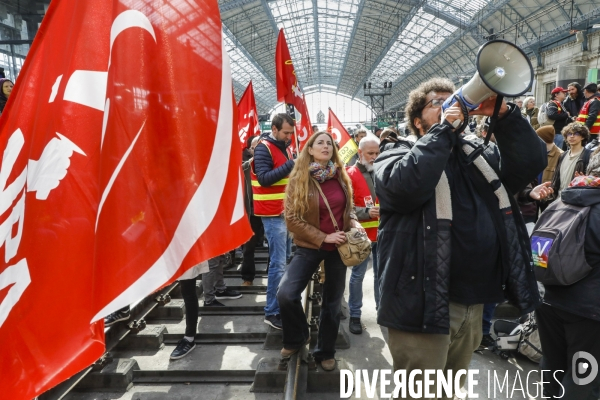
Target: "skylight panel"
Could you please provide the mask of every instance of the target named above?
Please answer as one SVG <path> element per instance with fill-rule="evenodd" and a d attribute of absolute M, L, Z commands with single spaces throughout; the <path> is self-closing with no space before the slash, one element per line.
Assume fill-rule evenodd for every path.
<path fill-rule="evenodd" d="M 372 74 L 370 78 L 375 82 L 386 81 L 395 81 L 420 60 L 427 53 L 431 51 L 458 28 L 433 16 L 420 9 L 413 17 L 405 29 Z"/>
<path fill-rule="evenodd" d="M 262 73 L 246 56 L 235 44 L 229 35 L 224 34 L 224 41 L 226 49 L 230 58 L 230 62 L 232 74 L 232 78 L 239 84 L 245 87 L 249 84 L 250 80 L 252 80 L 256 98 L 261 100 L 264 104 L 272 104 L 276 103 L 276 94 L 274 86 L 271 83 Z"/>

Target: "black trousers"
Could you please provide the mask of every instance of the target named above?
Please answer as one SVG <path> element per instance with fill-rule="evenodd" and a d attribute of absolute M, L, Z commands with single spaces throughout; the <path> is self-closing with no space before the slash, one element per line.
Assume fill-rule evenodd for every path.
<path fill-rule="evenodd" d="M 280 283 L 277 294 L 283 328 L 283 344 L 286 349 L 296 349 L 302 347 L 309 338 L 309 329 L 306 316 L 302 308 L 301 295 L 314 273 L 318 269 L 320 262 L 324 260 L 325 272 L 326 279 L 324 284 L 317 345 L 313 353 L 315 360 L 320 361 L 334 358 L 335 352 L 335 343 L 337 338 L 341 315 L 341 301 L 344 293 L 346 272 L 348 268 L 342 263 L 338 250 L 326 251 L 305 248 L 298 246 L 293 258 L 286 271 Z"/>
<path fill-rule="evenodd" d="M 254 234 L 250 239 L 243 247 L 243 260 L 241 268 L 242 279 L 245 281 L 253 281 L 255 277 L 255 270 L 256 272 L 254 254 L 256 246 L 261 242 L 264 236 L 264 229 L 261 217 L 250 215 L 250 221 L 251 227 Z"/>
<path fill-rule="evenodd" d="M 543 377 L 545 395 L 554 398 L 562 398 L 562 400 L 595 400 L 599 399 L 600 377 L 600 370 L 596 378 L 591 383 L 584 385 L 578 385 L 573 378 L 573 359 L 576 353 L 583 351 L 589 353 L 600 364 L 600 322 L 560 310 L 544 303 L 536 312 L 536 317 L 538 325 L 543 354 L 543 358 L 540 365 L 540 370 L 551 370 L 551 373 L 545 372 Z M 590 373 L 575 376 L 585 378 Z M 565 372 L 556 372 L 556 380 L 553 373 L 560 370 Z M 563 391 L 561 384 L 564 388 L 564 398 Z"/>
<path fill-rule="evenodd" d="M 195 337 L 197 330 L 199 307 L 199 302 L 196 290 L 196 277 L 191 279 L 181 280 L 179 281 L 184 302 L 186 309 L 186 323 L 185 336 L 191 337 Z"/>

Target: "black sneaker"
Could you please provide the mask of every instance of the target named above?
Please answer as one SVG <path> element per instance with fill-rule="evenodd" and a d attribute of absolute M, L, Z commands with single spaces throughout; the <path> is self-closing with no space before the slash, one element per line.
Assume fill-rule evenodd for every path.
<path fill-rule="evenodd" d="M 225 305 L 216 300 L 211 301 L 213 302 L 208 302 L 204 301 L 204 307 L 225 307 Z"/>
<path fill-rule="evenodd" d="M 354 334 L 361 334 L 363 330 L 363 329 L 360 318 L 358 317 L 350 317 L 349 328 L 350 332 Z"/>
<path fill-rule="evenodd" d="M 222 291 L 216 291 L 215 298 L 218 299 L 237 299 L 242 297 L 242 294 L 238 291 L 227 289 L 226 289 Z"/>
<path fill-rule="evenodd" d="M 195 342 L 189 342 L 186 338 L 182 338 L 178 343 L 176 347 L 173 351 L 170 356 L 170 359 L 174 360 L 183 358 L 185 356 L 193 350 L 196 346 Z"/>
<path fill-rule="evenodd" d="M 130 319 L 130 311 L 125 311 L 119 310 L 110 314 L 104 319 L 105 327 L 109 327 L 121 321 L 125 321 Z"/>
<path fill-rule="evenodd" d="M 490 348 L 494 346 L 496 342 L 495 341 L 490 334 L 486 334 L 488 335 L 483 335 L 480 346 L 480 350 L 482 348 Z"/>
<path fill-rule="evenodd" d="M 281 330 L 283 329 L 281 319 L 279 315 L 271 315 L 269 316 L 265 316 L 264 322 L 272 327 L 276 329 Z"/>

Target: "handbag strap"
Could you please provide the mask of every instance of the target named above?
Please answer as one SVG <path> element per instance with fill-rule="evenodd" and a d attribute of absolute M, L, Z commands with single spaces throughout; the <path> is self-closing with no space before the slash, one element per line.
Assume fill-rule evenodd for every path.
<path fill-rule="evenodd" d="M 324 202 L 330 214 L 334 227 L 336 231 L 340 231 L 338 225 L 327 200 L 321 188 L 319 183 L 313 178 L 312 178 Z"/>

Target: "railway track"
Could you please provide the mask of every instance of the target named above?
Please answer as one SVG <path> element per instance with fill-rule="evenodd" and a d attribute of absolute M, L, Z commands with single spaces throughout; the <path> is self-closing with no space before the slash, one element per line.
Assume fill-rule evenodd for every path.
<path fill-rule="evenodd" d="M 180 360 L 170 360 L 169 355 L 183 335 L 185 328 L 185 308 L 178 283 L 173 284 L 132 306 L 130 320 L 118 323 L 105 330 L 107 353 L 94 364 L 62 384 L 39 396 L 37 400 L 79 400 L 129 398 L 167 399 L 181 397 L 174 388 L 191 390 L 189 399 L 233 398 L 238 399 L 281 399 L 292 400 L 308 398 L 308 392 L 331 392 L 325 398 L 338 398 L 339 386 L 339 373 L 324 372 L 312 359 L 308 349 L 315 345 L 321 296 L 321 286 L 316 275 L 303 294 L 303 304 L 311 329 L 311 343 L 289 359 L 281 359 L 279 352 L 282 346 L 281 333 L 263 323 L 267 276 L 267 250 L 259 248 L 255 255 L 257 271 L 253 286 L 239 286 L 242 282 L 238 262 L 224 271 L 225 281 L 229 288 L 240 291 L 243 295 L 241 299 L 221 301 L 226 307 L 203 307 L 201 280 L 196 281 L 200 304 L 198 332 L 195 338 L 196 349 Z M 348 336 L 341 330 L 337 343 L 339 348 L 349 348 Z M 154 393 L 153 397 L 136 396 L 144 394 Z M 226 393 L 219 398 L 214 393 Z"/>

